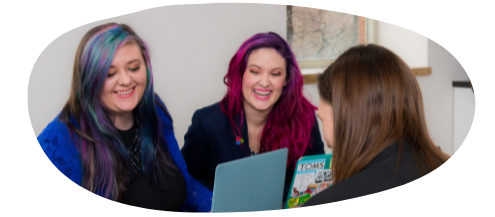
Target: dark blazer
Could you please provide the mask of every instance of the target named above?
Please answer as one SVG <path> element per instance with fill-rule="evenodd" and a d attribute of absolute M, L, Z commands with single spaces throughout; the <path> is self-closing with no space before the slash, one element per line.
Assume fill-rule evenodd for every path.
<path fill-rule="evenodd" d="M 251 156 L 249 144 L 246 120 L 245 119 L 245 114 L 242 129 L 242 136 L 244 143 L 240 145 L 236 145 L 236 138 L 232 129 L 229 119 L 221 110 L 220 102 L 200 109 L 195 112 L 192 119 L 192 123 L 184 137 L 185 142 L 181 151 L 186 163 L 190 174 L 210 190 L 213 190 L 215 171 L 218 164 L 246 157 Z M 324 154 L 324 150 L 323 145 L 316 120 L 311 132 L 311 138 L 312 142 L 311 147 L 307 149 L 304 155 Z M 285 200 L 294 172 L 294 165 L 290 165 L 287 169 L 286 174 L 284 193 Z M 239 120 L 235 120 L 236 124 L 240 125 L 240 117 Z"/>
<path fill-rule="evenodd" d="M 358 173 L 326 189 L 309 199 L 303 206 L 309 206 L 339 201 L 354 198 L 379 192 L 399 186 L 410 182 L 422 176 L 417 165 L 413 151 L 408 143 L 404 142 L 400 160 L 400 164 L 398 169 L 396 172 L 396 168 L 398 160 L 398 145 L 396 141 L 386 148 L 372 160 Z M 418 160 L 418 161 L 424 167 L 424 161 Z"/>

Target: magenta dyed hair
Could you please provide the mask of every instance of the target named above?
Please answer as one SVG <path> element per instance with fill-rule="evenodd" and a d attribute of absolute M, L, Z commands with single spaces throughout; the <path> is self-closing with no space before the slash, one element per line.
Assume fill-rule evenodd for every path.
<path fill-rule="evenodd" d="M 242 80 L 246 67 L 248 57 L 252 51 L 261 48 L 273 48 L 285 59 L 287 72 L 286 83 L 281 95 L 269 114 L 267 122 L 262 132 L 260 144 L 260 152 L 266 152 L 283 148 L 288 148 L 289 152 L 288 161 L 288 165 L 296 162 L 311 144 L 311 130 L 315 121 L 315 113 L 316 107 L 309 102 L 303 95 L 302 91 L 303 85 L 303 79 L 294 55 L 286 41 L 276 33 L 269 32 L 256 34 L 244 42 L 236 53 L 232 58 L 230 62 L 228 71 L 224 78 L 224 82 L 228 88 L 227 92 L 221 102 L 222 111 L 227 115 L 232 125 L 232 129 L 236 136 L 240 136 L 242 123 L 244 118 L 243 105 Z M 234 117 L 240 117 L 240 126 L 237 126 L 234 121 Z"/>

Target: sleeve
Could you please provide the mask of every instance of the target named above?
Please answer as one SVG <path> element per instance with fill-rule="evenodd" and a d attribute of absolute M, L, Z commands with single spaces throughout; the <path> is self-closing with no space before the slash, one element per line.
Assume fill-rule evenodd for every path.
<path fill-rule="evenodd" d="M 55 120 L 55 121 L 49 124 L 37 138 L 40 145 L 43 150 L 52 163 L 54 164 L 56 168 L 72 181 L 81 186 L 82 178 L 82 168 L 79 154 L 73 143 L 70 139 L 70 135 L 68 129 L 64 124 L 60 123 Z"/>
<path fill-rule="evenodd" d="M 202 212 L 207 212 L 211 211 L 212 198 L 213 194 L 212 192 L 207 189 L 200 183 L 196 180 L 193 177 L 189 176 L 188 181 L 188 191 L 187 189 L 188 198 L 186 204 L 185 209 L 189 211 Z"/>
<path fill-rule="evenodd" d="M 194 114 L 192 118 L 192 123 L 184 137 L 184 145 L 181 151 L 188 168 L 190 174 L 200 182 L 207 187 L 208 171 L 208 166 L 210 151 L 209 145 L 208 132 L 199 109 Z"/>
<path fill-rule="evenodd" d="M 319 128 L 318 122 L 315 115 L 314 125 L 311 131 L 311 144 L 310 148 L 306 151 L 306 155 L 314 155 L 325 154 L 324 145 L 321 136 Z"/>

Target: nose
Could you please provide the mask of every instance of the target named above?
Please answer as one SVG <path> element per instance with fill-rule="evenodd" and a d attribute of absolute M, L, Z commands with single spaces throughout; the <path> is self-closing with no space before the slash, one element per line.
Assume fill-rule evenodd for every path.
<path fill-rule="evenodd" d="M 132 80 L 132 79 L 129 75 L 127 71 L 123 71 L 123 73 L 120 73 L 119 80 L 119 84 L 123 86 L 126 86 L 130 84 Z"/>
<path fill-rule="evenodd" d="M 263 75 L 261 77 L 260 82 L 259 82 L 262 87 L 268 87 L 270 84 L 269 77 L 269 73 L 263 73 Z"/>

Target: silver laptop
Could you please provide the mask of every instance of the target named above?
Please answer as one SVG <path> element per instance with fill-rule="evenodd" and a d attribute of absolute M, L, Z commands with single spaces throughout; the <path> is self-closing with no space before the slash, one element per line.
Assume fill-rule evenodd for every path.
<path fill-rule="evenodd" d="M 224 163 L 217 166 L 216 170 L 211 212 L 233 212 L 256 211 L 281 209 L 283 201 L 283 193 L 287 162 L 288 150 L 286 148 L 278 150 Z"/>

